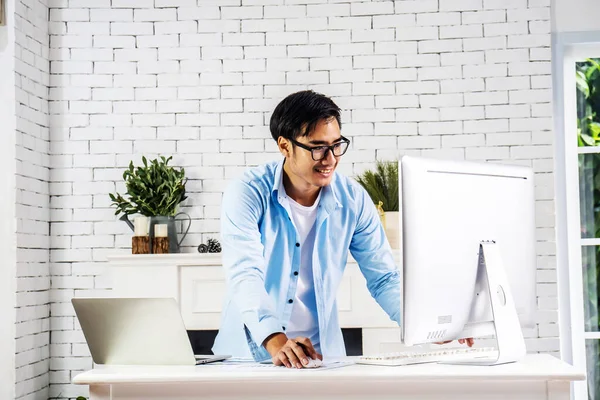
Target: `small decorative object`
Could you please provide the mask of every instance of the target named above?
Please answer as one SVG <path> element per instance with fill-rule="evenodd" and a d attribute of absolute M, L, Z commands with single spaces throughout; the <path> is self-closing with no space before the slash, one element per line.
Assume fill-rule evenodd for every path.
<path fill-rule="evenodd" d="M 149 217 L 139 216 L 134 219 L 134 235 L 132 238 L 132 254 L 150 254 L 150 239 L 148 230 L 149 222 Z"/>
<path fill-rule="evenodd" d="M 376 207 L 381 221 L 384 227 L 385 227 L 386 223 L 385 216 L 385 212 L 383 209 L 383 202 L 381 201 L 379 201 Z"/>
<path fill-rule="evenodd" d="M 152 249 L 154 254 L 162 254 L 169 253 L 168 225 L 164 224 L 155 224 L 154 227 L 155 232 L 152 240 L 153 244 Z"/>
<path fill-rule="evenodd" d="M 154 227 L 158 224 L 167 224 L 168 249 L 170 253 L 178 253 L 182 242 L 187 234 L 191 225 L 191 218 L 188 214 L 181 212 L 177 213 L 177 206 L 187 198 L 185 186 L 187 181 L 184 168 L 178 169 L 168 165 L 172 157 L 162 157 L 148 162 L 147 157 L 142 157 L 143 166 L 134 167 L 133 162 L 130 162 L 129 167 L 123 172 L 123 178 L 125 182 L 127 198 L 118 193 L 109 195 L 116 209 L 115 215 L 124 214 L 120 219 L 127 223 L 130 228 L 135 231 L 135 228 L 127 216 L 134 214 L 140 214 L 149 218 L 149 225 L 148 229 L 149 235 L 150 253 L 154 253 L 152 249 L 154 243 L 152 239 L 155 232 Z M 188 220 L 188 225 L 179 241 L 175 224 L 176 218 L 181 215 Z"/>
<path fill-rule="evenodd" d="M 393 249 L 398 249 L 400 246 L 400 230 L 399 197 L 398 162 L 387 162 L 377 161 L 375 171 L 368 170 L 356 178 L 357 182 L 364 187 L 378 210 L 387 237 L 390 244 Z"/>
<path fill-rule="evenodd" d="M 206 244 L 200 244 L 198 247 L 198 252 L 203 253 L 217 253 L 221 252 L 221 246 L 219 242 L 215 239 L 209 238 Z"/>
<path fill-rule="evenodd" d="M 215 239 L 211 239 L 213 238 L 209 239 L 208 238 L 207 245 L 209 254 L 210 253 L 217 253 L 221 252 L 221 246 L 219 242 Z"/>

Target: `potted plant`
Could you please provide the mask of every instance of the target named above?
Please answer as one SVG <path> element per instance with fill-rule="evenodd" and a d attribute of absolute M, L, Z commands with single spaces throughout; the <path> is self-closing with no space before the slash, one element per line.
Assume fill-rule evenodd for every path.
<path fill-rule="evenodd" d="M 377 161 L 375 170 L 366 170 L 356 178 L 357 182 L 365 189 L 380 212 L 381 219 L 389 242 L 392 248 L 396 249 L 400 248 L 399 193 L 398 168 L 398 162 L 391 162 Z"/>
<path fill-rule="evenodd" d="M 146 225 L 150 243 L 150 252 L 152 252 L 152 240 L 155 236 L 155 226 L 161 225 L 156 231 L 164 231 L 164 234 L 156 235 L 168 237 L 168 253 L 174 253 L 179 252 L 179 247 L 191 224 L 191 219 L 189 215 L 183 212 L 177 213 L 178 205 L 187 198 L 185 186 L 187 179 L 183 168 L 178 169 L 168 165 L 172 157 L 161 156 L 160 159 L 155 159 L 148 162 L 147 157 L 142 157 L 143 166 L 134 167 L 133 162 L 130 162 L 129 167 L 123 173 L 126 189 L 125 196 L 117 193 L 109 195 L 116 210 L 115 215 L 124 214 L 120 219 L 126 222 L 136 235 L 142 234 Z M 189 223 L 181 241 L 177 241 L 177 234 L 175 224 L 175 218 L 180 215 L 187 217 Z M 136 220 L 135 226 L 130 222 L 128 216 L 133 214 L 138 214 L 144 217 L 140 220 Z"/>

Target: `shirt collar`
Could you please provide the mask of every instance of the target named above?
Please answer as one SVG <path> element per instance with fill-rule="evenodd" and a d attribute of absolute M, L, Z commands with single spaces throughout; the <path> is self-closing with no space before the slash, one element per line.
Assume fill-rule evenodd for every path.
<path fill-rule="evenodd" d="M 337 178 L 337 174 L 335 171 L 333 177 L 329 185 L 326 186 L 321 189 L 321 194 L 320 205 L 324 207 L 329 214 L 334 209 L 343 207 L 340 201 L 338 201 L 333 185 Z M 280 202 L 281 196 L 287 196 L 283 183 L 283 166 L 285 161 L 284 157 L 280 162 L 278 162 L 275 169 L 274 180 L 272 188 L 272 195 Z"/>

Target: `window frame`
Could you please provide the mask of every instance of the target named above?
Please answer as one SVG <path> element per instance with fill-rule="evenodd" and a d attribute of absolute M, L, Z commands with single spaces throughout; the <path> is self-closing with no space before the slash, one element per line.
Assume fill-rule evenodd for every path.
<path fill-rule="evenodd" d="M 587 367 L 585 341 L 591 339 L 600 340 L 600 332 L 585 332 L 583 299 L 582 246 L 589 245 L 600 245 L 600 239 L 581 239 L 580 225 L 579 173 L 578 158 L 581 153 L 600 153 L 600 147 L 580 149 L 577 144 L 576 103 L 575 62 L 588 58 L 600 58 L 600 31 L 595 32 L 576 32 L 554 33 L 552 40 L 552 82 L 554 90 L 555 160 L 556 257 L 558 284 L 560 352 L 562 359 L 585 371 Z M 573 382 L 572 389 L 572 397 L 576 400 L 588 400 L 587 381 Z"/>

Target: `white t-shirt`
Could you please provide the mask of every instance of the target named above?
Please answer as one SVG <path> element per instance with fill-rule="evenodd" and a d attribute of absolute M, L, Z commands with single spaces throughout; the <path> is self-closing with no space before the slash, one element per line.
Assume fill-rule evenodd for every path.
<path fill-rule="evenodd" d="M 308 207 L 300 205 L 288 196 L 293 222 L 299 234 L 300 240 L 301 252 L 300 267 L 295 298 L 290 320 L 285 334 L 290 338 L 301 336 L 309 338 L 316 350 L 320 353 L 319 338 L 319 333 L 314 286 L 312 260 L 315 238 L 315 223 L 317 215 L 317 209 L 320 199 L 321 191 L 314 204 Z"/>

